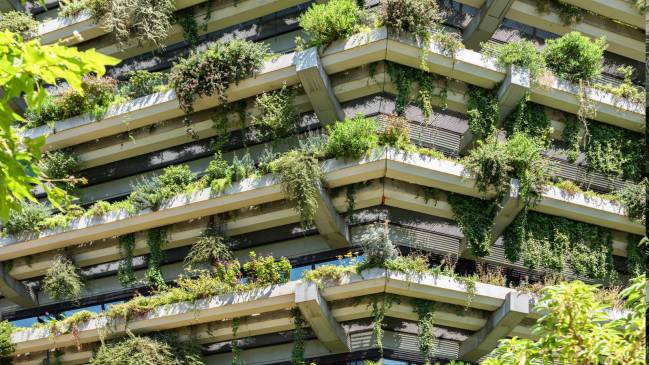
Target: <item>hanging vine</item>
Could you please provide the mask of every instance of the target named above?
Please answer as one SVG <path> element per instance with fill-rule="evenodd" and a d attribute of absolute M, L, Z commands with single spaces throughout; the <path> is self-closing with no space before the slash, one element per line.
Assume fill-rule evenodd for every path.
<path fill-rule="evenodd" d="M 545 107 L 539 104 L 529 101 L 530 97 L 529 92 L 521 101 L 516 108 L 505 121 L 504 126 L 507 133 L 510 136 L 518 132 L 524 133 L 530 137 L 538 140 L 543 146 L 548 147 L 550 143 L 552 130 L 551 123 L 545 111 Z"/>
<path fill-rule="evenodd" d="M 499 114 L 499 110 L 498 101 L 496 95 L 497 88 L 490 90 L 485 89 L 475 86 L 470 86 L 468 92 L 467 118 L 468 118 L 469 129 L 475 140 L 483 140 L 487 137 L 493 135 L 496 130 Z"/>
<path fill-rule="evenodd" d="M 135 234 L 131 233 L 119 237 L 119 247 L 122 258 L 119 265 L 118 272 L 118 279 L 123 287 L 127 287 L 137 280 L 134 273 L 133 263 L 135 243 Z"/>
<path fill-rule="evenodd" d="M 627 240 L 627 270 L 631 275 L 636 276 L 646 273 L 647 245 L 647 238 L 631 234 L 629 234 Z"/>
<path fill-rule="evenodd" d="M 305 352 L 305 340 L 306 334 L 305 325 L 305 321 L 300 310 L 296 307 L 291 310 L 291 315 L 295 328 L 293 334 L 293 345 L 291 361 L 291 365 L 305 365 L 305 360 L 304 356 Z"/>
<path fill-rule="evenodd" d="M 567 152 L 567 160 L 570 162 L 575 162 L 579 156 L 580 152 L 581 140 L 579 124 L 577 120 L 571 115 L 567 115 L 565 121 L 565 126 L 561 136 L 563 143 L 566 148 Z"/>
<path fill-rule="evenodd" d="M 146 278 L 151 286 L 158 290 L 166 289 L 167 286 L 163 275 L 160 268 L 164 255 L 162 248 L 167 242 L 168 239 L 166 227 L 158 227 L 152 229 L 147 232 L 147 242 L 150 252 L 148 263 L 148 269 L 146 273 Z"/>
<path fill-rule="evenodd" d="M 478 257 L 482 257 L 489 254 L 491 246 L 491 231 L 494 225 L 494 221 L 498 208 L 497 203 L 493 200 L 486 200 L 453 193 L 448 196 L 448 201 L 456 218 L 457 223 L 464 235 L 468 245 L 474 255 Z"/>
<path fill-rule="evenodd" d="M 417 340 L 420 353 L 424 356 L 425 360 L 424 365 L 430 365 L 431 358 L 434 357 L 436 351 L 436 347 L 434 331 L 434 316 L 436 307 L 436 303 L 432 301 L 421 299 L 415 299 L 413 305 L 418 316 L 418 320 L 417 324 L 418 328 L 418 336 Z"/>
<path fill-rule="evenodd" d="M 231 365 L 243 365 L 244 363 L 240 357 L 241 353 L 241 349 L 239 346 L 239 342 L 237 337 L 237 333 L 239 328 L 241 318 L 232 318 L 232 340 L 230 341 L 230 345 L 232 353 L 232 358 Z"/>
<path fill-rule="evenodd" d="M 387 61 L 386 66 L 390 79 L 397 89 L 397 93 L 395 103 L 395 111 L 397 115 L 402 116 L 405 112 L 406 107 L 411 103 L 416 101 L 420 104 L 424 118 L 429 118 L 432 114 L 434 101 L 438 100 L 442 108 L 446 109 L 447 105 L 448 79 L 434 74 Z M 411 99 L 412 86 L 416 81 L 419 86 L 415 99 Z M 442 86 L 435 86 L 441 81 Z M 437 87 L 441 89 L 436 93 Z"/>
<path fill-rule="evenodd" d="M 386 311 L 394 304 L 397 303 L 399 298 L 393 295 L 386 293 L 381 293 L 370 296 L 371 315 L 373 320 L 373 332 L 374 343 L 382 358 L 383 355 L 383 323 Z"/>

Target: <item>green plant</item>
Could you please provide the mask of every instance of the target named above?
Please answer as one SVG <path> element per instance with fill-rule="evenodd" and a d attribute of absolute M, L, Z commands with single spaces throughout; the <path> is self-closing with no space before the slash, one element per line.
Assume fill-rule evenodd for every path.
<path fill-rule="evenodd" d="M 478 257 L 482 257 L 489 254 L 491 246 L 491 231 L 494 225 L 494 221 L 498 208 L 496 202 L 491 200 L 486 200 L 455 194 L 449 194 L 448 201 L 456 218 L 457 223 L 464 235 L 467 243 L 473 254 Z"/>
<path fill-rule="evenodd" d="M 186 164 L 169 166 L 164 169 L 161 175 L 154 177 L 142 180 L 134 186 L 128 200 L 133 206 L 136 211 L 142 210 L 147 208 L 158 209 L 163 201 L 185 192 L 189 189 L 195 187 L 192 183 L 195 179 L 195 175 Z"/>
<path fill-rule="evenodd" d="M 284 256 L 277 260 L 272 256 L 258 257 L 254 251 L 249 251 L 249 261 L 243 265 L 243 269 L 248 275 L 249 281 L 260 287 L 273 284 L 281 284 L 290 280 L 291 265 L 287 259 Z"/>
<path fill-rule="evenodd" d="M 385 317 L 385 313 L 399 298 L 393 295 L 386 293 L 372 294 L 369 298 L 371 309 L 371 314 L 373 322 L 373 329 L 372 334 L 374 339 L 374 343 L 381 357 L 383 356 L 383 321 Z"/>
<path fill-rule="evenodd" d="M 119 93 L 128 99 L 134 99 L 152 94 L 158 92 L 166 90 L 168 87 L 168 74 L 161 72 L 151 72 L 144 70 L 135 70 L 137 71 L 132 71 L 126 74 L 128 81 L 122 85 L 119 90 Z"/>
<path fill-rule="evenodd" d="M 428 118 L 432 115 L 434 100 L 439 100 L 439 104 L 445 109 L 447 106 L 447 93 L 448 79 L 436 75 L 432 73 L 391 62 L 387 62 L 386 65 L 388 74 L 392 83 L 396 86 L 397 92 L 395 103 L 395 112 L 398 116 L 402 116 L 405 112 L 407 106 L 412 102 L 417 101 L 421 106 L 424 117 Z M 414 100 L 411 97 L 413 83 L 418 83 L 419 87 Z M 443 86 L 436 86 L 442 80 Z M 441 90 L 436 92 L 437 87 Z"/>
<path fill-rule="evenodd" d="M 42 283 L 43 289 L 50 297 L 57 301 L 64 300 L 77 300 L 81 297 L 81 292 L 84 286 L 78 273 L 77 269 L 69 259 L 62 255 L 57 255 L 54 259 L 51 266 L 47 271 Z"/>
<path fill-rule="evenodd" d="M 532 269 L 549 270 L 561 272 L 569 265 L 576 273 L 590 278 L 602 280 L 610 279 L 615 277 L 612 255 L 612 238 L 610 230 L 605 228 L 580 222 L 573 221 L 563 217 L 551 216 L 531 211 L 521 213 L 504 232 L 505 257 L 512 262 L 522 260 L 524 265 Z"/>
<path fill-rule="evenodd" d="M 307 47 L 327 45 L 336 40 L 346 38 L 355 33 L 359 28 L 362 22 L 363 15 L 361 10 L 355 0 L 333 0 L 322 4 L 314 4 L 310 6 L 308 10 L 299 17 L 299 24 L 308 37 Z"/>
<path fill-rule="evenodd" d="M 568 26 L 582 21 L 585 14 L 586 10 L 574 5 L 565 2 L 560 0 L 541 0 L 536 3 L 537 5 L 537 9 L 539 13 L 548 13 L 552 10 L 556 11 L 565 26 Z"/>
<path fill-rule="evenodd" d="M 378 136 L 379 141 L 379 145 L 392 147 L 407 152 L 414 152 L 417 147 L 410 143 L 409 130 L 409 122 L 406 118 L 397 116 L 385 116 L 385 126 Z"/>
<path fill-rule="evenodd" d="M 529 101 L 529 94 L 521 100 L 516 109 L 505 119 L 504 128 L 510 137 L 518 132 L 523 133 L 534 139 L 538 140 L 543 147 L 548 147 L 551 141 L 552 128 L 551 123 L 545 111 L 545 107 L 541 105 Z"/>
<path fill-rule="evenodd" d="M 579 123 L 576 118 L 572 116 L 567 116 L 565 122 L 565 126 L 561 136 L 563 143 L 567 148 L 567 158 L 569 162 L 575 162 L 579 156 L 582 137 L 581 138 L 580 132 Z"/>
<path fill-rule="evenodd" d="M 295 328 L 293 332 L 293 346 L 291 358 L 291 365 L 305 365 L 305 360 L 304 356 L 305 352 L 305 342 L 306 332 L 305 328 L 306 322 L 299 308 L 296 307 L 291 309 L 291 314 Z"/>
<path fill-rule="evenodd" d="M 536 323 L 533 328 L 535 339 L 514 338 L 501 340 L 499 346 L 483 361 L 483 365 L 548 364 L 552 363 L 571 364 L 641 364 L 645 362 L 646 350 L 645 346 L 646 278 L 642 275 L 631 280 L 631 285 L 622 291 L 619 296 L 623 303 L 624 314 L 616 319 L 610 317 L 613 310 L 612 305 L 598 299 L 598 287 L 585 284 L 580 281 L 567 282 L 545 288 L 542 296 L 535 306 L 534 310 L 545 314 Z"/>
<path fill-rule="evenodd" d="M 176 14 L 176 22 L 180 25 L 183 30 L 183 37 L 189 46 L 194 50 L 199 43 L 199 26 L 192 8 L 190 11 L 186 11 L 181 14 Z"/>
<path fill-rule="evenodd" d="M 643 178 L 645 140 L 643 135 L 624 129 L 610 125 L 593 121 L 589 121 L 589 133 L 585 149 L 587 168 L 592 171 L 600 172 L 607 175 L 618 176 L 628 179 L 638 181 Z"/>
<path fill-rule="evenodd" d="M 628 217 L 645 225 L 646 221 L 646 210 L 647 188 L 647 178 L 645 178 L 638 183 L 628 183 L 621 189 L 615 192 L 614 195 L 617 201 L 625 208 L 625 212 Z"/>
<path fill-rule="evenodd" d="M 302 225 L 305 226 L 313 222 L 318 206 L 322 174 L 319 163 L 317 159 L 298 150 L 293 150 L 284 154 L 275 160 L 271 162 L 271 170 L 273 174 L 281 183 L 282 189 L 287 196 L 287 199 L 294 204 L 296 209 L 300 215 Z"/>
<path fill-rule="evenodd" d="M 37 35 L 39 22 L 33 18 L 31 14 L 27 12 L 12 11 L 0 13 L 0 31 L 7 31 L 18 34 L 24 38 L 30 38 Z"/>
<path fill-rule="evenodd" d="M 544 50 L 544 54 L 547 66 L 551 70 L 558 76 L 564 79 L 574 82 L 579 81 L 590 81 L 600 75 L 602 68 L 601 64 L 603 53 L 607 46 L 606 42 L 603 38 L 599 38 L 592 41 L 587 37 L 580 34 L 579 32 L 574 31 L 564 35 L 557 39 L 550 39 L 546 41 L 546 46 Z"/>
<path fill-rule="evenodd" d="M 630 102 L 638 104 L 644 104 L 646 96 L 644 88 L 634 85 L 631 79 L 634 69 L 631 65 L 618 67 L 617 71 L 623 75 L 623 82 L 617 86 L 614 86 L 610 84 L 596 84 L 595 87 L 611 94 L 615 97 L 616 102 Z"/>
<path fill-rule="evenodd" d="M 495 189 L 497 197 L 502 197 L 509 186 L 509 176 L 513 172 L 513 168 L 510 163 L 510 157 L 505 143 L 500 143 L 493 135 L 485 141 L 478 141 L 477 147 L 471 150 L 470 154 L 465 159 L 466 169 L 474 175 L 476 181 L 475 185 L 481 193 L 486 195 L 490 188 Z"/>
<path fill-rule="evenodd" d="M 626 255 L 627 253 L 627 270 L 631 275 L 636 276 L 643 274 L 646 270 L 647 248 L 647 238 L 631 234 L 628 233 Z"/>
<path fill-rule="evenodd" d="M 150 252 L 148 262 L 148 268 L 146 272 L 146 279 L 152 287 L 158 290 L 163 290 L 167 288 L 165 280 L 161 270 L 161 266 L 164 255 L 162 248 L 168 241 L 166 226 L 150 229 L 147 233 L 147 243 Z"/>
<path fill-rule="evenodd" d="M 54 183 L 69 192 L 73 192 L 76 190 L 77 184 L 85 182 L 85 179 L 79 178 L 79 174 L 82 169 L 82 164 L 77 155 L 67 150 L 58 150 L 47 153 L 41 161 L 40 167 L 44 174 Z"/>
<path fill-rule="evenodd" d="M 237 334 L 241 318 L 232 318 L 232 339 L 230 342 L 230 344 L 232 355 L 231 365 L 243 365 L 243 361 L 240 359 L 241 349 L 239 346 L 239 342 L 237 336 Z"/>
<path fill-rule="evenodd" d="M 186 58 L 182 59 L 173 66 L 169 77 L 170 81 L 176 92 L 181 108 L 187 116 L 194 112 L 193 103 L 198 97 L 217 95 L 222 103 L 227 103 L 226 91 L 229 86 L 250 75 L 261 67 L 264 58 L 268 53 L 267 46 L 262 43 L 256 43 L 240 40 L 233 40 L 229 42 L 218 41 L 212 44 L 205 50 L 199 53 L 193 52 Z"/>
<path fill-rule="evenodd" d="M 431 28 L 440 23 L 443 18 L 436 0 L 388 0 L 381 3 L 378 13 L 379 20 L 384 25 L 398 32 L 402 32 L 411 33 L 417 36 L 423 41 L 428 41 L 430 37 L 430 32 Z"/>
<path fill-rule="evenodd" d="M 211 227 L 205 230 L 192 246 L 184 261 L 185 266 L 192 268 L 195 265 L 203 263 L 209 263 L 214 266 L 221 261 L 228 261 L 232 260 L 232 253 L 225 238 L 218 234 L 215 228 Z"/>
<path fill-rule="evenodd" d="M 199 365 L 203 364 L 198 348 L 192 346 L 175 344 L 168 337 L 158 336 L 158 339 L 147 337 L 136 336 L 129 332 L 127 337 L 115 340 L 102 345 L 99 349 L 93 356 L 90 362 L 91 365 L 114 365 L 118 364 L 127 365 L 140 365 L 149 364 L 172 365 Z"/>
<path fill-rule="evenodd" d="M 14 326 L 8 321 L 5 320 L 0 322 L 0 364 L 6 365 L 10 365 L 12 362 L 12 358 L 11 356 L 15 350 L 15 345 L 11 339 L 11 335 L 14 331 Z"/>
<path fill-rule="evenodd" d="M 273 140 L 290 135 L 296 128 L 299 121 L 299 116 L 294 106 L 295 94 L 295 90 L 284 85 L 281 89 L 272 91 L 266 92 L 256 97 L 255 101 L 255 105 L 260 111 L 259 116 L 253 116 L 252 121 L 253 128 L 259 133 L 261 138 Z"/>
<path fill-rule="evenodd" d="M 326 281 L 327 282 L 338 283 L 347 273 L 356 273 L 356 266 L 330 265 L 321 265 L 314 269 L 303 272 L 302 279 L 306 282 L 313 282 L 322 290 Z"/>
<path fill-rule="evenodd" d="M 417 341 L 420 353 L 425 358 L 424 365 L 430 365 L 430 359 L 435 356 L 436 349 L 435 342 L 436 340 L 434 332 L 434 317 L 436 306 L 436 302 L 422 299 L 415 299 L 413 304 L 418 317 L 417 327 L 418 329 L 418 334 Z"/>
<path fill-rule="evenodd" d="M 496 95 L 497 88 L 489 90 L 474 86 L 470 86 L 468 91 L 467 118 L 468 118 L 469 130 L 473 136 L 478 141 L 483 140 L 495 133 L 499 115 L 498 101 Z"/>
<path fill-rule="evenodd" d="M 221 192 L 232 183 L 233 177 L 233 169 L 222 156 L 222 153 L 219 149 L 215 154 L 213 158 L 209 163 L 207 168 L 205 169 L 199 185 L 204 186 L 210 186 L 212 193 L 219 193 Z"/>
<path fill-rule="evenodd" d="M 359 243 L 363 250 L 364 254 L 364 261 L 359 267 L 359 271 L 369 268 L 376 267 L 385 268 L 388 261 L 393 260 L 399 257 L 400 253 L 396 246 L 391 242 L 388 222 L 376 223 L 369 228 L 360 238 Z"/>
<path fill-rule="evenodd" d="M 365 118 L 358 115 L 342 122 L 337 122 L 332 126 L 327 126 L 328 137 L 325 149 L 326 155 L 338 158 L 352 158 L 357 159 L 367 154 L 378 145 L 378 139 L 377 135 L 378 125 L 374 118 Z"/>
<path fill-rule="evenodd" d="M 8 234 L 17 234 L 24 231 L 38 231 L 43 221 L 51 215 L 50 208 L 43 204 L 27 202 L 22 202 L 19 210 L 12 213 L 9 218 L 4 224 L 3 233 Z"/>
<path fill-rule="evenodd" d="M 509 65 L 513 65 L 525 68 L 530 72 L 531 81 L 536 83 L 545 70 L 545 60 L 542 53 L 539 51 L 534 43 L 526 39 L 500 44 L 485 42 L 482 45 L 484 54 L 490 57 L 494 57 L 498 66 L 504 68 Z"/>
<path fill-rule="evenodd" d="M 569 180 L 561 180 L 557 182 L 553 185 L 555 186 L 569 194 L 572 194 L 583 193 L 583 190 L 577 185 L 573 182 Z"/>
<path fill-rule="evenodd" d="M 121 285 L 125 287 L 130 285 L 137 280 L 134 273 L 133 263 L 135 243 L 135 235 L 131 233 L 129 234 L 123 235 L 118 238 L 120 252 L 122 259 L 120 262 L 118 270 L 118 280 L 120 281 Z"/>

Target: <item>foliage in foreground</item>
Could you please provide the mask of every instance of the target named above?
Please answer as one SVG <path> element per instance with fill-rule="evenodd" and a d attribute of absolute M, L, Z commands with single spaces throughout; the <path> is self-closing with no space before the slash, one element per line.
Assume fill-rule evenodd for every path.
<path fill-rule="evenodd" d="M 486 359 L 482 365 L 517 365 L 558 363 L 563 364 L 645 364 L 646 349 L 645 344 L 646 327 L 645 322 L 646 300 L 645 295 L 646 277 L 642 275 L 632 280 L 630 286 L 621 292 L 621 296 L 624 300 L 623 307 L 624 311 L 620 318 L 611 321 L 612 305 L 603 301 L 596 296 L 597 288 L 578 281 L 571 282 L 545 288 L 541 299 L 534 308 L 543 314 L 532 330 L 540 338 L 536 340 L 515 338 L 502 340 L 498 348 L 492 353 L 493 357 Z"/>

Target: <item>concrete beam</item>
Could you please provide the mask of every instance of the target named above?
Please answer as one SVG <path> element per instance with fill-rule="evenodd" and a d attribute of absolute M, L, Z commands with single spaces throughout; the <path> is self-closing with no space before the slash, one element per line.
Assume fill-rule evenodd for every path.
<path fill-rule="evenodd" d="M 350 347 L 349 338 L 341 326 L 337 323 L 332 314 L 326 301 L 320 293 L 316 283 L 310 282 L 301 282 L 296 286 L 295 293 L 295 302 L 300 311 L 307 322 L 322 344 L 329 350 L 333 352 L 350 352 Z"/>
<path fill-rule="evenodd" d="M 497 240 L 516 217 L 523 208 L 523 202 L 520 201 L 519 196 L 519 182 L 515 179 L 511 179 L 509 192 L 500 203 L 501 208 L 494 219 L 494 225 L 491 234 L 491 240 L 492 244 Z"/>
<path fill-rule="evenodd" d="M 512 65 L 507 66 L 505 78 L 501 84 L 497 93 L 499 108 L 499 119 L 500 123 L 505 120 L 514 109 L 518 106 L 521 101 L 530 90 L 531 78 L 529 70 Z"/>
<path fill-rule="evenodd" d="M 320 184 L 319 188 L 318 206 L 314 220 L 314 222 L 320 234 L 329 244 L 333 248 L 340 248 L 349 246 L 350 240 L 350 233 L 349 228 L 344 219 L 338 213 L 329 195 Z"/>
<path fill-rule="evenodd" d="M 5 297 L 14 303 L 22 307 L 32 307 L 36 305 L 34 297 L 28 288 L 21 282 L 15 279 L 9 275 L 8 270 L 5 270 L 5 264 L 0 261 L 0 293 Z"/>
<path fill-rule="evenodd" d="M 477 50 L 480 48 L 480 43 L 488 41 L 499 26 L 514 1 L 512 0 L 487 0 L 480 8 L 478 13 L 471 21 L 465 30 L 463 35 L 465 47 L 472 49 Z"/>
<path fill-rule="evenodd" d="M 477 361 L 485 355 L 491 352 L 496 346 L 498 341 L 506 337 L 523 319 L 529 315 L 530 311 L 529 296 L 524 293 L 511 292 L 506 295 L 503 305 L 497 310 L 492 315 L 483 328 L 461 343 L 459 351 L 459 358 L 465 361 Z"/>
<path fill-rule="evenodd" d="M 296 72 L 312 104 L 314 110 L 320 122 L 325 125 L 344 120 L 345 116 L 340 104 L 333 91 L 328 75 L 325 71 L 319 57 L 317 47 L 312 47 L 296 54 L 295 61 Z"/>

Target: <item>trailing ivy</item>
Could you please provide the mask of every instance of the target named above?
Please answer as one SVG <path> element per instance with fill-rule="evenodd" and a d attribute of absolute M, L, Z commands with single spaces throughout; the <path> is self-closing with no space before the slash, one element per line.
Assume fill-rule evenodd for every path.
<path fill-rule="evenodd" d="M 576 118 L 571 115 L 568 115 L 565 120 L 565 126 L 561 136 L 564 146 L 566 146 L 567 154 L 567 160 L 570 162 L 575 162 L 579 156 L 580 152 L 581 141 L 582 139 L 580 135 L 580 125 Z"/>
<path fill-rule="evenodd" d="M 299 308 L 296 307 L 291 309 L 291 315 L 295 328 L 293 332 L 293 346 L 291 358 L 291 365 L 305 365 L 305 342 L 306 332 L 305 327 L 306 323 L 304 318 Z"/>
<path fill-rule="evenodd" d="M 318 206 L 322 174 L 318 160 L 314 157 L 307 154 L 299 150 L 293 150 L 284 154 L 277 159 L 271 162 L 271 171 L 279 180 L 288 200 L 294 204 L 300 215 L 302 225 L 307 226 L 313 222 Z"/>
<path fill-rule="evenodd" d="M 505 119 L 504 127 L 509 136 L 513 135 L 517 132 L 525 133 L 528 136 L 539 141 L 545 147 L 549 146 L 551 139 L 552 128 L 551 123 L 545 111 L 545 107 L 539 104 L 529 101 L 530 96 L 528 93 L 521 101 L 513 112 Z"/>
<path fill-rule="evenodd" d="M 43 282 L 43 290 L 52 298 L 57 301 L 64 300 L 78 300 L 81 296 L 84 285 L 78 272 L 77 268 L 70 259 L 63 255 L 57 255 L 54 259 L 51 266 L 46 272 Z"/>
<path fill-rule="evenodd" d="M 231 351 L 232 355 L 231 365 L 243 365 L 244 363 L 240 357 L 241 353 L 241 349 L 239 346 L 239 341 L 237 337 L 238 330 L 240 323 L 241 318 L 232 318 L 232 339 L 230 342 Z"/>
<path fill-rule="evenodd" d="M 590 121 L 588 125 L 589 134 L 585 148 L 586 160 L 588 169 L 612 176 L 617 176 L 636 181 L 639 181 L 644 175 L 644 161 L 645 139 L 642 134 L 633 132 L 625 129 L 594 121 Z"/>
<path fill-rule="evenodd" d="M 415 101 L 419 103 L 425 118 L 429 118 L 432 114 L 434 101 L 437 99 L 444 110 L 447 106 L 448 79 L 431 73 L 395 63 L 387 62 L 386 65 L 390 79 L 397 89 L 397 93 L 395 103 L 395 113 L 400 116 L 404 115 L 406 109 L 409 104 Z M 411 99 L 412 87 L 414 83 L 418 83 L 419 87 L 415 99 Z M 435 84 L 444 83 L 441 87 Z M 441 90 L 436 92 L 437 87 Z"/>
<path fill-rule="evenodd" d="M 418 334 L 417 341 L 420 353 L 425 358 L 424 365 L 430 365 L 430 361 L 435 355 L 436 349 L 434 329 L 434 317 L 436 306 L 436 302 L 423 299 L 414 299 L 414 305 L 415 311 L 418 316 L 418 320 L 417 324 L 418 330 Z"/>
<path fill-rule="evenodd" d="M 512 262 L 522 260 L 525 266 L 531 269 L 548 270 L 560 272 L 569 266 L 574 272 L 580 275 L 599 280 L 607 280 L 615 278 L 612 256 L 613 252 L 611 231 L 606 228 L 575 221 L 562 217 L 552 216 L 530 211 L 523 211 L 504 232 L 504 244 L 506 258 Z"/>
<path fill-rule="evenodd" d="M 167 288 L 165 280 L 160 268 L 164 255 L 162 249 L 168 240 L 166 227 L 158 227 L 149 230 L 147 233 L 147 243 L 150 253 L 148 263 L 148 268 L 146 272 L 146 276 L 147 280 L 152 287 L 158 290 L 163 290 Z"/>
<path fill-rule="evenodd" d="M 490 90 L 485 89 L 475 86 L 470 86 L 468 92 L 467 114 L 469 129 L 474 138 L 478 141 L 483 140 L 495 133 L 499 115 L 499 108 L 496 93 L 497 88 Z"/>
<path fill-rule="evenodd" d="M 262 66 L 264 58 L 268 53 L 267 45 L 241 40 L 233 40 L 229 42 L 219 41 L 212 44 L 205 50 L 199 53 L 193 52 L 186 58 L 181 60 L 173 66 L 170 75 L 170 80 L 176 92 L 181 108 L 185 113 L 187 121 L 194 110 L 193 103 L 198 97 L 217 95 L 222 103 L 227 103 L 226 91 L 229 86 L 250 75 Z"/>
<path fill-rule="evenodd" d="M 560 0 L 540 0 L 536 2 L 537 6 L 537 11 L 540 13 L 549 13 L 551 10 L 557 12 L 560 18 L 565 26 L 569 26 L 582 21 L 585 14 L 586 14 L 586 10 L 574 5 L 565 2 Z"/>
<path fill-rule="evenodd" d="M 388 293 L 380 293 L 369 296 L 371 311 L 371 315 L 373 322 L 373 328 L 372 333 L 374 340 L 374 344 L 379 352 L 379 353 L 382 358 L 384 349 L 383 346 L 383 323 L 386 311 L 394 304 L 399 302 L 399 297 Z"/>
<path fill-rule="evenodd" d="M 498 206 L 496 202 L 492 200 L 486 200 L 453 193 L 448 196 L 448 201 L 456 218 L 457 222 L 463 233 L 466 241 L 473 254 L 477 257 L 482 257 L 489 254 L 491 246 L 491 231 L 494 225 L 494 219 L 498 210 Z"/>
<path fill-rule="evenodd" d="M 137 281 L 134 272 L 133 263 L 135 243 L 135 233 L 130 233 L 119 237 L 119 247 L 122 258 L 119 265 L 118 272 L 118 279 L 122 286 L 126 287 Z"/>
<path fill-rule="evenodd" d="M 627 270 L 633 277 L 641 275 L 646 272 L 647 248 L 647 238 L 631 234 L 628 233 L 626 254 L 627 258 Z"/>
<path fill-rule="evenodd" d="M 199 42 L 199 26 L 195 18 L 193 7 L 188 10 L 176 16 L 176 21 L 181 27 L 183 31 L 183 37 L 191 49 L 195 49 Z"/>

